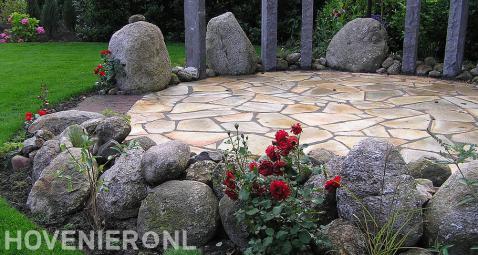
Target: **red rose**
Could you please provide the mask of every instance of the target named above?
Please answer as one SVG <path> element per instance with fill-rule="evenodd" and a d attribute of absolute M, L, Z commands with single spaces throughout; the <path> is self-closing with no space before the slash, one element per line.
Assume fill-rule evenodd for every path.
<path fill-rule="evenodd" d="M 283 161 L 279 161 L 281 160 L 274 162 L 273 167 L 273 174 L 278 176 L 282 176 L 284 173 L 282 169 L 287 165 L 287 163 Z"/>
<path fill-rule="evenodd" d="M 268 156 L 270 160 L 275 161 L 280 160 L 280 156 L 277 150 L 276 146 L 272 145 L 269 145 L 265 151 L 266 155 Z"/>
<path fill-rule="evenodd" d="M 293 134 L 298 135 L 302 133 L 302 128 L 300 124 L 301 123 L 297 123 L 293 125 L 292 128 L 292 133 L 295 133 Z"/>
<path fill-rule="evenodd" d="M 264 176 L 268 176 L 273 174 L 274 168 L 274 164 L 270 161 L 266 160 L 262 160 L 260 163 L 259 168 L 259 173 Z"/>
<path fill-rule="evenodd" d="M 236 188 L 235 179 L 236 178 L 232 172 L 230 171 L 229 170 L 226 174 L 226 177 L 223 183 L 227 188 L 235 190 L 234 189 Z"/>
<path fill-rule="evenodd" d="M 99 75 L 103 77 L 107 75 L 106 74 L 104 71 L 100 71 L 99 74 Z"/>
<path fill-rule="evenodd" d="M 281 140 L 283 141 L 277 143 L 277 147 L 280 149 L 282 157 L 283 156 L 287 156 L 290 152 L 292 150 L 297 146 L 298 142 L 298 138 L 295 136 L 288 136 L 285 140 Z"/>
<path fill-rule="evenodd" d="M 258 168 L 258 163 L 254 161 L 252 162 L 250 162 L 249 165 L 249 169 L 251 172 Z"/>
<path fill-rule="evenodd" d="M 275 180 L 271 182 L 270 187 L 270 192 L 272 197 L 277 200 L 283 200 L 289 197 L 291 193 L 291 191 L 288 184 L 286 182 L 279 180 Z"/>
<path fill-rule="evenodd" d="M 335 176 L 334 178 L 326 181 L 324 185 L 324 188 L 329 191 L 332 191 L 341 186 L 341 177 L 339 176 Z"/>
<path fill-rule="evenodd" d="M 266 191 L 267 190 L 265 186 L 259 185 L 259 184 L 255 182 L 254 184 L 253 182 L 252 188 L 252 192 L 257 195 L 260 196 L 262 196 Z"/>
<path fill-rule="evenodd" d="M 235 190 L 227 189 L 226 189 L 224 193 L 231 199 L 233 200 L 237 200 L 238 198 L 238 194 Z"/>
<path fill-rule="evenodd" d="M 38 110 L 38 114 L 41 116 L 43 116 L 47 114 L 47 111 L 44 109 L 40 109 L 42 110 Z"/>
<path fill-rule="evenodd" d="M 95 72 L 96 76 L 99 72 L 99 68 L 97 66 L 94 70 L 94 74 Z"/>
<path fill-rule="evenodd" d="M 26 112 L 25 115 L 25 119 L 26 121 L 30 121 L 33 120 L 33 113 L 31 112 Z"/>
<path fill-rule="evenodd" d="M 276 142 L 279 143 L 285 141 L 289 135 L 288 134 L 287 132 L 283 130 L 280 130 L 276 132 L 275 137 Z"/>
<path fill-rule="evenodd" d="M 101 50 L 100 53 L 102 55 L 107 55 L 111 54 L 111 51 L 107 50 Z"/>
<path fill-rule="evenodd" d="M 102 64 L 100 64 L 96 67 L 99 69 L 103 69 L 103 68 Z"/>

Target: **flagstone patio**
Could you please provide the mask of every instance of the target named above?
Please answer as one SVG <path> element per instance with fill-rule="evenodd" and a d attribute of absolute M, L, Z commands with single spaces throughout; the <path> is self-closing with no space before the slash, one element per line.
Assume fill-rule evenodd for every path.
<path fill-rule="evenodd" d="M 304 130 L 301 141 L 310 145 L 307 149 L 324 148 L 341 155 L 345 154 L 364 137 L 384 138 L 399 147 L 407 163 L 424 155 L 436 155 L 442 149 L 426 132 L 427 128 L 449 142 L 457 142 L 478 143 L 478 127 L 476 123 L 478 115 L 478 90 L 464 83 L 411 76 L 389 76 L 374 74 L 357 74 L 342 72 L 321 72 L 273 72 L 248 76 L 228 77 L 217 77 L 190 83 L 182 83 L 159 92 L 146 95 L 129 110 L 132 120 L 133 130 L 130 137 L 147 135 L 158 143 L 174 140 L 180 140 L 191 145 L 193 151 L 197 151 L 226 148 L 227 130 L 234 130 L 234 124 L 239 123 L 241 132 L 248 133 L 251 151 L 261 155 L 266 146 L 270 144 L 275 131 L 279 129 L 289 129 L 292 124 L 298 122 L 302 123 Z"/>

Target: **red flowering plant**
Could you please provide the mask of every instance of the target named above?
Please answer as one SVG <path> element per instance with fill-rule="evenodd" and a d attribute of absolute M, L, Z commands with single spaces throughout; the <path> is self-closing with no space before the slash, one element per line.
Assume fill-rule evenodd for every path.
<path fill-rule="evenodd" d="M 236 135 L 228 133 L 229 137 L 227 142 L 232 148 L 226 151 L 226 165 L 227 169 L 226 176 L 223 182 L 225 195 L 239 203 L 240 208 L 235 214 L 237 220 L 246 225 L 249 236 L 249 245 L 245 252 L 247 254 L 295 254 L 306 251 L 311 251 L 312 247 L 324 245 L 328 242 L 319 234 L 318 218 L 319 212 L 313 211 L 314 206 L 323 202 L 323 198 L 312 195 L 313 189 L 302 185 L 310 174 L 321 172 L 322 168 L 313 168 L 308 158 L 303 152 L 304 147 L 300 143 L 300 137 L 302 130 L 300 123 L 293 125 L 291 131 L 279 130 L 275 135 L 275 140 L 265 150 L 266 155 L 254 161 L 254 156 L 250 153 L 247 145 L 248 137 L 238 131 L 239 127 L 236 123 Z"/>
<path fill-rule="evenodd" d="M 28 129 L 28 128 L 36 119 L 49 113 L 49 106 L 48 94 L 49 92 L 46 84 L 42 84 L 40 88 L 41 92 L 40 93 L 37 97 L 38 100 L 41 101 L 41 107 L 36 113 L 30 112 L 26 112 L 25 115 L 25 128 Z"/>
<path fill-rule="evenodd" d="M 101 89 L 109 89 L 114 87 L 116 83 L 116 76 L 120 69 L 121 65 L 118 60 L 112 57 L 111 51 L 107 50 L 100 50 L 100 56 L 102 61 L 94 68 L 93 72 L 97 77 L 98 79 L 96 83 L 97 87 Z"/>

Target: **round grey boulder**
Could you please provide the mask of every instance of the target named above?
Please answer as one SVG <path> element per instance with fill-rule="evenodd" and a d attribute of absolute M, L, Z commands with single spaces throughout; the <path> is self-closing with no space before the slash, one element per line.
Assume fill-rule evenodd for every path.
<path fill-rule="evenodd" d="M 388 54 L 387 35 L 386 31 L 379 21 L 371 18 L 357 18 L 346 24 L 332 39 L 327 49 L 326 55 L 327 65 L 333 68 L 355 72 L 374 72 L 380 67 Z"/>
<path fill-rule="evenodd" d="M 105 118 L 98 124 L 95 130 L 96 135 L 98 139 L 98 144 L 102 145 L 111 140 L 115 140 L 119 143 L 123 142 L 126 137 L 128 136 L 131 131 L 131 126 L 126 118 L 119 116 L 115 116 L 113 117 Z"/>
<path fill-rule="evenodd" d="M 144 155 L 141 162 L 141 167 L 143 176 L 148 184 L 155 186 L 169 180 L 173 180 L 178 178 L 185 174 L 189 159 L 190 159 L 190 149 L 188 145 L 178 141 L 171 141 L 169 142 L 151 147 Z"/>
<path fill-rule="evenodd" d="M 142 202 L 138 215 L 137 224 L 137 228 L 140 237 L 147 232 L 152 231 L 158 234 L 162 240 L 163 231 L 167 231 L 170 235 L 174 236 L 175 231 L 180 231 L 180 243 L 183 243 L 183 236 L 181 231 L 187 231 L 187 246 L 202 246 L 208 243 L 215 235 L 219 220 L 218 207 L 218 201 L 210 187 L 205 184 L 199 182 L 186 180 L 184 181 L 170 181 L 162 184 L 152 190 Z"/>
<path fill-rule="evenodd" d="M 207 61 L 211 69 L 213 69 L 218 75 L 232 75 L 251 74 L 255 72 L 257 62 L 255 49 L 236 19 L 232 13 L 228 12 L 210 20 L 207 26 L 206 41 L 206 49 Z"/>
<path fill-rule="evenodd" d="M 477 244 L 478 236 L 478 201 L 472 200 L 465 203 L 464 199 L 470 196 L 471 192 L 475 192 L 476 196 L 476 190 L 472 191 L 463 181 L 463 178 L 459 171 L 455 171 L 439 189 L 430 201 L 425 214 L 425 238 L 429 244 L 439 243 L 453 245 L 449 250 L 449 255 L 470 255 L 475 254 L 470 249 Z M 473 161 L 461 167 L 464 177 L 470 180 L 478 180 L 478 161 Z"/>
<path fill-rule="evenodd" d="M 341 172 L 342 182 L 347 189 L 337 189 L 337 206 L 340 217 L 356 224 L 362 224 L 366 221 L 373 220 L 377 223 L 378 228 L 369 230 L 376 233 L 383 226 L 393 222 L 392 229 L 398 231 L 399 237 L 405 237 L 405 246 L 414 246 L 422 236 L 423 228 L 423 222 L 421 210 L 421 202 L 417 196 L 415 180 L 409 175 L 406 164 L 397 148 L 383 140 L 368 138 L 363 140 L 350 151 L 341 164 Z"/>
<path fill-rule="evenodd" d="M 92 119 L 101 118 L 105 117 L 102 114 L 91 112 L 72 110 L 68 110 L 45 115 L 35 120 L 29 128 L 27 132 L 34 133 L 37 131 L 42 129 L 47 130 L 51 132 L 55 135 L 58 135 L 65 129 L 69 126 L 75 124 L 81 124 L 86 121 Z"/>
<path fill-rule="evenodd" d="M 33 165 L 32 178 L 34 182 L 38 179 L 43 171 L 50 163 L 60 152 L 60 142 L 57 140 L 47 140 L 43 145 L 37 152 L 35 157 L 33 161 Z"/>
<path fill-rule="evenodd" d="M 324 227 L 321 231 L 329 240 L 333 248 L 333 253 L 329 254 L 365 255 L 367 254 L 367 244 L 365 236 L 360 229 L 351 223 L 343 219 L 336 219 Z M 323 253 L 328 254 L 330 253 Z"/>
<path fill-rule="evenodd" d="M 107 219 L 125 219 L 137 216 L 141 202 L 147 195 L 147 186 L 142 176 L 140 167 L 141 163 L 142 155 L 145 151 L 141 148 L 133 148 L 135 149 L 128 150 L 115 160 L 115 164 L 111 168 L 104 172 L 100 178 L 102 186 L 97 195 L 98 208 L 101 214 Z"/>
<path fill-rule="evenodd" d="M 115 33 L 113 35 L 109 43 L 109 49 L 112 53 L 112 57 L 120 62 L 123 67 L 121 72 L 116 76 L 118 88 L 122 91 L 129 93 L 138 93 L 161 90 L 167 87 L 171 77 L 170 73 L 171 71 L 169 55 L 164 40 L 161 30 L 156 25 L 143 21 L 139 21 L 127 25 Z"/>
<path fill-rule="evenodd" d="M 56 222 L 68 215 L 84 208 L 90 193 L 91 186 L 86 173 L 78 170 L 75 160 L 80 160 L 81 156 L 81 149 L 73 148 L 69 152 L 65 151 L 58 155 L 42 172 L 39 178 L 33 186 L 27 200 L 27 205 L 30 209 L 32 213 L 40 215 L 47 222 Z"/>
<path fill-rule="evenodd" d="M 248 235 L 247 230 L 245 224 L 241 224 L 237 219 L 234 213 L 240 209 L 239 203 L 232 200 L 227 196 L 224 196 L 219 203 L 219 213 L 221 218 L 222 224 L 227 235 L 232 242 L 236 245 L 242 249 L 247 248 L 248 244 Z"/>
<path fill-rule="evenodd" d="M 134 138 L 127 143 L 130 144 L 135 144 L 139 146 L 145 151 L 149 150 L 149 149 L 157 144 L 155 141 L 150 138 L 146 136 L 140 136 L 142 137 L 138 137 Z"/>
<path fill-rule="evenodd" d="M 186 179 L 188 180 L 192 180 L 201 182 L 206 184 L 210 186 L 212 185 L 212 176 L 213 172 L 217 165 L 215 162 L 207 160 L 202 160 L 204 161 L 199 161 L 192 164 L 186 169 Z"/>

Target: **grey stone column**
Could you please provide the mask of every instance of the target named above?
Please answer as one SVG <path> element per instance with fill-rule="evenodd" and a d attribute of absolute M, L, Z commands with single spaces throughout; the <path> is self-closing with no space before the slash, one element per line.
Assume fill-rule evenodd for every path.
<path fill-rule="evenodd" d="M 301 68 L 306 69 L 310 69 L 312 61 L 312 56 L 313 34 L 313 20 L 314 0 L 302 0 L 302 16 L 301 39 L 301 58 L 300 65 L 301 63 Z"/>
<path fill-rule="evenodd" d="M 405 28 L 405 32 L 403 44 L 403 49 L 402 72 L 409 74 L 414 74 L 416 69 L 417 54 L 420 20 L 420 16 L 421 0 L 407 0 L 406 7 Z"/>
<path fill-rule="evenodd" d="M 198 69 L 201 78 L 206 77 L 206 31 L 205 8 L 205 0 L 185 0 L 184 3 L 185 35 L 186 61 L 187 67 L 194 67 Z"/>
<path fill-rule="evenodd" d="M 453 77 L 459 74 L 461 71 L 463 60 L 465 39 L 468 19 L 468 0 L 450 0 L 450 6 L 449 17 L 448 21 L 447 38 L 445 52 L 443 75 L 446 77 Z"/>
<path fill-rule="evenodd" d="M 277 42 L 277 20 L 278 4 L 278 0 L 262 0 L 261 22 L 261 57 L 263 66 L 265 71 L 275 70 L 277 62 L 276 58 Z"/>

